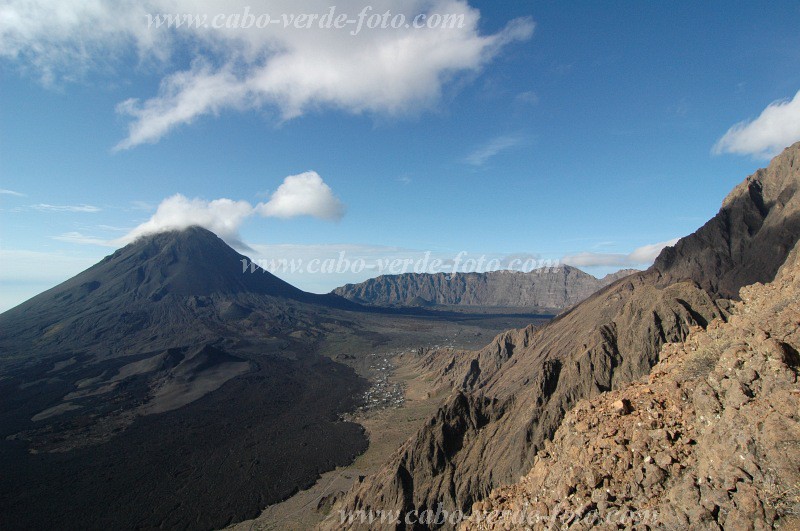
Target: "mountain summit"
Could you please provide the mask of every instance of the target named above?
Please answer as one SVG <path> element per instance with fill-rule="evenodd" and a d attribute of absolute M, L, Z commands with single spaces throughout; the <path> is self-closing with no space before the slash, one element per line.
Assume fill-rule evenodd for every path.
<path fill-rule="evenodd" d="M 305 305 L 333 308 L 353 308 L 354 304 L 334 295 L 317 295 L 303 292 L 260 268 L 252 267 L 249 259 L 235 251 L 210 231 L 199 227 L 191 227 L 183 230 L 160 233 L 140 238 L 69 280 L 0 315 L 0 346 L 4 352 L 35 347 L 39 355 L 76 349 L 103 353 L 185 346 L 222 337 L 238 337 L 257 323 L 271 334 L 291 333 L 293 328 L 288 312 L 294 315 L 296 325 L 317 320 L 309 314 Z"/>

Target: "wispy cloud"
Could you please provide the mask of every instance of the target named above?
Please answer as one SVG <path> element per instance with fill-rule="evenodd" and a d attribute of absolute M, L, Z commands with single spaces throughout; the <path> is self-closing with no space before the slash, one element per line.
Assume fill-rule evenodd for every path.
<path fill-rule="evenodd" d="M 53 239 L 69 243 L 85 244 L 92 245 L 107 246 L 114 247 L 113 243 L 102 239 L 84 235 L 81 232 L 69 232 L 53 237 Z"/>
<path fill-rule="evenodd" d="M 144 201 L 139 200 L 130 201 L 130 207 L 135 210 L 141 210 L 150 211 L 154 209 L 158 205 Z"/>
<path fill-rule="evenodd" d="M 595 267 L 599 266 L 618 267 L 630 267 L 646 265 L 651 265 L 664 248 L 675 244 L 680 239 L 676 238 L 668 241 L 643 246 L 636 249 L 629 254 L 585 252 L 572 255 L 564 256 L 561 261 L 565 264 L 577 267 Z"/>
<path fill-rule="evenodd" d="M 0 312 L 4 311 L 71 277 L 88 268 L 99 260 L 108 251 L 99 249 L 95 251 L 88 249 L 86 255 L 79 255 L 59 251 L 53 252 L 46 252 L 4 248 L 0 250 L 0 261 L 3 265 L 0 269 L 0 282 L 4 286 L 0 293 Z"/>
<path fill-rule="evenodd" d="M 7 189 L 0 189 L 0 195 L 9 195 L 17 197 L 26 197 L 26 194 L 25 194 L 15 191 Z"/>
<path fill-rule="evenodd" d="M 536 105 L 539 103 L 540 99 L 537 93 L 533 91 L 523 91 L 525 92 L 518 93 L 515 97 L 515 101 L 521 104 Z"/>
<path fill-rule="evenodd" d="M 518 136 L 501 136 L 493 139 L 487 143 L 479 147 L 467 156 L 465 160 L 468 164 L 475 166 L 483 166 L 493 157 L 504 151 L 519 145 L 523 139 Z"/>
<path fill-rule="evenodd" d="M 15 282 L 19 281 L 36 282 L 62 281 L 90 266 L 98 260 L 103 255 L 78 256 L 70 253 L 58 252 L 47 252 L 24 250 L 0 249 L 0 260 L 4 265 L 0 270 L 0 282 Z"/>
<path fill-rule="evenodd" d="M 119 104 L 118 113 L 130 119 L 127 137 L 117 144 L 118 150 L 155 142 L 175 128 L 203 116 L 227 110 L 272 109 L 285 121 L 314 110 L 332 108 L 352 113 L 397 116 L 433 108 L 446 87 L 458 75 L 478 72 L 512 42 L 529 39 L 535 26 L 529 18 L 513 20 L 495 34 L 480 33 L 480 12 L 464 0 L 375 0 L 345 3 L 337 12 L 356 20 L 364 9 L 367 16 L 389 11 L 410 21 L 420 14 L 449 14 L 464 22 L 451 29 L 402 27 L 390 29 L 364 27 L 355 35 L 351 26 L 340 29 L 284 27 L 281 23 L 260 27 L 213 28 L 184 24 L 180 27 L 148 27 L 148 14 L 172 13 L 205 16 L 207 20 L 246 12 L 257 15 L 298 13 L 295 0 L 203 2 L 183 0 L 13 0 L 0 7 L 0 55 L 38 72 L 46 83 L 77 76 L 97 68 L 105 68 L 134 50 L 144 66 L 154 61 L 166 72 L 157 94 L 144 99 L 133 97 Z M 307 0 L 303 2 L 303 13 L 325 15 L 331 8 L 330 0 Z M 188 46 L 196 58 L 187 70 L 176 70 Z"/>
<path fill-rule="evenodd" d="M 31 208 L 43 212 L 70 212 L 93 213 L 100 212 L 102 209 L 98 207 L 90 205 L 55 205 L 40 203 L 39 204 L 31 205 Z"/>
<path fill-rule="evenodd" d="M 777 154 L 786 147 L 800 140 L 800 90 L 792 99 L 780 100 L 772 103 L 754 120 L 741 122 L 731 127 L 712 149 L 713 154 L 728 153 L 750 155 L 763 158 L 769 158 Z"/>

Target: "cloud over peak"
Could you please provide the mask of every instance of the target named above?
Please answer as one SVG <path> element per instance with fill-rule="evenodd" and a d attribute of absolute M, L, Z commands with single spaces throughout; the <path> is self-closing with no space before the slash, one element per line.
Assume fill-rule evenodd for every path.
<path fill-rule="evenodd" d="M 128 243 L 142 236 L 172 230 L 179 230 L 192 226 L 201 226 L 213 232 L 230 243 L 243 246 L 239 234 L 239 229 L 246 219 L 256 214 L 266 217 L 290 218 L 304 216 L 333 221 L 341 219 L 345 211 L 345 206 L 316 172 L 311 171 L 287 177 L 267 202 L 253 205 L 247 201 L 223 198 L 210 201 L 198 198 L 190 199 L 181 194 L 176 194 L 162 201 L 151 218 L 138 226 L 114 243 L 119 245 Z M 64 235 L 74 240 L 74 235 Z"/>
<path fill-rule="evenodd" d="M 125 243 L 132 241 L 142 236 L 172 230 L 179 230 L 192 226 L 200 226 L 208 229 L 227 241 L 239 241 L 238 231 L 244 220 L 253 214 L 253 206 L 246 201 L 235 201 L 225 198 L 208 201 L 197 198 L 190 199 L 180 194 L 175 194 L 160 203 L 154 215 L 147 221 L 138 226 L 120 240 Z"/>
<path fill-rule="evenodd" d="M 776 155 L 785 148 L 800 140 L 800 90 L 793 98 L 776 101 L 767 106 L 757 118 L 751 121 L 743 121 L 731 127 L 715 145 L 712 151 L 716 154 L 727 153 L 751 155 L 762 158 L 769 158 Z"/>

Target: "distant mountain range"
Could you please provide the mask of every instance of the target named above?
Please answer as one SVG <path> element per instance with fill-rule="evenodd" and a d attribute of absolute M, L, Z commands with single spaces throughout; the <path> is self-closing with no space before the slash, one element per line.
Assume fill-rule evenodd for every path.
<path fill-rule="evenodd" d="M 599 279 L 576 268 L 564 265 L 534 270 L 530 272 L 498 271 L 481 273 L 429 274 L 412 273 L 377 277 L 358 284 L 348 284 L 335 290 L 331 293 L 358 303 L 374 306 L 432 306 L 522 307 L 546 311 L 560 311 L 576 304 L 602 288 L 637 271 L 629 269 L 620 271 Z"/>

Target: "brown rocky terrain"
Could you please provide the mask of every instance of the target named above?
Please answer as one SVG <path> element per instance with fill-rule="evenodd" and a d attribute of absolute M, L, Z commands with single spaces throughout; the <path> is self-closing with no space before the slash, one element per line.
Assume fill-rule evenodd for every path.
<path fill-rule="evenodd" d="M 429 274 L 410 273 L 398 275 L 385 275 L 357 284 L 349 284 L 336 289 L 332 293 L 358 303 L 379 306 L 425 306 L 429 305 L 495 307 L 522 307 L 553 311 L 560 311 L 576 304 L 602 288 L 637 271 L 628 269 L 611 274 L 599 279 L 573 267 L 563 265 L 532 270 L 528 272 L 508 271 L 497 271 L 481 273 Z"/>
<path fill-rule="evenodd" d="M 509 523 L 515 527 L 577 529 L 615 529 L 640 524 L 669 529 L 715 529 L 739 530 L 800 528 L 800 337 L 800 251 L 798 246 L 773 283 L 744 287 L 728 321 L 714 320 L 706 330 L 695 328 L 684 342 L 663 345 L 661 359 L 648 376 L 621 389 L 579 403 L 566 417 L 553 438 L 537 453 L 532 470 L 519 483 L 493 491 L 487 500 L 473 505 L 473 519 L 461 529 L 508 529 Z"/>
<path fill-rule="evenodd" d="M 553 436 L 565 416 L 580 400 L 618 389 L 647 374 L 658 361 L 662 345 L 685 340 L 691 331 L 727 317 L 731 298 L 746 284 L 771 281 L 800 236 L 800 197 L 795 193 L 800 182 L 800 144 L 795 144 L 773 160 L 768 168 L 752 175 L 730 193 L 716 217 L 663 254 L 650 269 L 615 282 L 540 329 L 528 329 L 502 335 L 478 353 L 465 353 L 446 365 L 456 388 L 426 425 L 410 438 L 378 473 L 370 476 L 348 493 L 334 512 L 393 510 L 420 512 L 438 507 L 469 512 L 473 503 L 487 497 L 494 488 L 516 482 L 531 470 L 538 453 Z M 331 528 L 340 528 L 339 520 L 329 522 Z"/>

